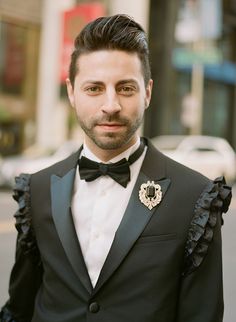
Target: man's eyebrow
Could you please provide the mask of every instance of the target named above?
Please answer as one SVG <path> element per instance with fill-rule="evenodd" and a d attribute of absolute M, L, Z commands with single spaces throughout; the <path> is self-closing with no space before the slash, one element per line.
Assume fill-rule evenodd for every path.
<path fill-rule="evenodd" d="M 104 82 L 100 81 L 92 80 L 87 80 L 83 82 L 82 85 L 83 86 L 87 84 L 100 85 L 104 85 Z"/>
<path fill-rule="evenodd" d="M 134 79 L 123 79 L 125 80 L 121 80 L 117 82 L 117 85 L 121 85 L 129 83 L 134 84 L 138 87 L 139 87 L 138 82 Z"/>

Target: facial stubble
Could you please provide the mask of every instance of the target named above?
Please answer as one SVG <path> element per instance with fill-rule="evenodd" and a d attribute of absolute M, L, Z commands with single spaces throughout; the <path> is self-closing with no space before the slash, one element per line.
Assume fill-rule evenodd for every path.
<path fill-rule="evenodd" d="M 127 145 L 134 135 L 140 126 L 142 122 L 143 118 L 143 112 L 136 117 L 134 121 L 131 120 L 125 117 L 121 117 L 117 114 L 109 115 L 104 116 L 100 118 L 91 118 L 87 123 L 84 121 L 77 114 L 78 121 L 81 127 L 87 136 L 93 141 L 95 145 L 104 150 L 112 150 L 119 149 Z M 103 124 L 113 122 L 120 124 L 124 130 L 120 132 L 115 132 L 109 131 L 102 134 L 97 133 L 96 129 L 99 124 Z"/>

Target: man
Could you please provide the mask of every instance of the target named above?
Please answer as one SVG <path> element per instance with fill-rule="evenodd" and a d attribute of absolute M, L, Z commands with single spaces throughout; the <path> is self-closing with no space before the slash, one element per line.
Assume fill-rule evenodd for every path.
<path fill-rule="evenodd" d="M 51 167 L 32 175 L 21 175 L 16 182 L 15 199 L 19 201 L 19 211 L 15 214 L 18 233 L 16 261 L 11 274 L 9 292 L 10 298 L 2 310 L 1 321 L 38 322 L 221 322 L 223 313 L 221 255 L 221 237 L 220 233 L 222 211 L 226 213 L 232 193 L 221 178 L 214 182 L 164 156 L 153 147 L 149 140 L 139 138 L 137 131 L 151 98 L 152 84 L 148 59 L 148 48 L 145 34 L 140 25 L 124 14 L 97 19 L 85 27 L 76 39 L 67 82 L 68 94 L 71 105 L 75 108 L 79 122 L 85 134 L 83 147 L 75 154 Z"/>

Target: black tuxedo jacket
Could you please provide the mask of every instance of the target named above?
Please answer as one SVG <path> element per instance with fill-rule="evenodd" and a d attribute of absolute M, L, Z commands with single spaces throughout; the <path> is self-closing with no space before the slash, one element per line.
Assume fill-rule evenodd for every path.
<path fill-rule="evenodd" d="M 24 175 L 18 179 L 14 197 L 19 201 L 19 210 L 16 215 L 16 226 L 19 231 L 15 264 L 11 274 L 9 291 L 10 299 L 2 310 L 1 321 L 32 322 L 192 322 L 222 322 L 223 307 L 221 257 L 221 212 L 227 210 L 227 197 L 229 200 L 230 191 L 221 180 L 214 182 L 168 158 L 159 152 L 148 141 L 148 150 L 128 205 L 94 289 L 91 284 L 76 234 L 71 213 L 71 201 L 78 157 L 78 153 L 51 167 L 30 176 Z M 148 180 L 159 183 L 163 194 L 161 203 L 150 211 L 139 199 L 139 187 Z"/>

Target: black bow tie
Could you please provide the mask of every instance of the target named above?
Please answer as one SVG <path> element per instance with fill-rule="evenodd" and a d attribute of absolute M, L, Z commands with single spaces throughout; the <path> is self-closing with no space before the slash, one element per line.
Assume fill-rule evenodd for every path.
<path fill-rule="evenodd" d="M 130 180 L 130 170 L 129 166 L 133 163 L 140 157 L 144 150 L 145 145 L 143 141 L 141 140 L 139 148 L 130 156 L 127 161 L 125 158 L 115 163 L 106 164 L 104 163 L 99 163 L 82 156 L 78 161 L 79 165 L 79 171 L 81 179 L 89 182 L 94 180 L 103 175 L 108 175 L 117 182 L 125 188 Z"/>

